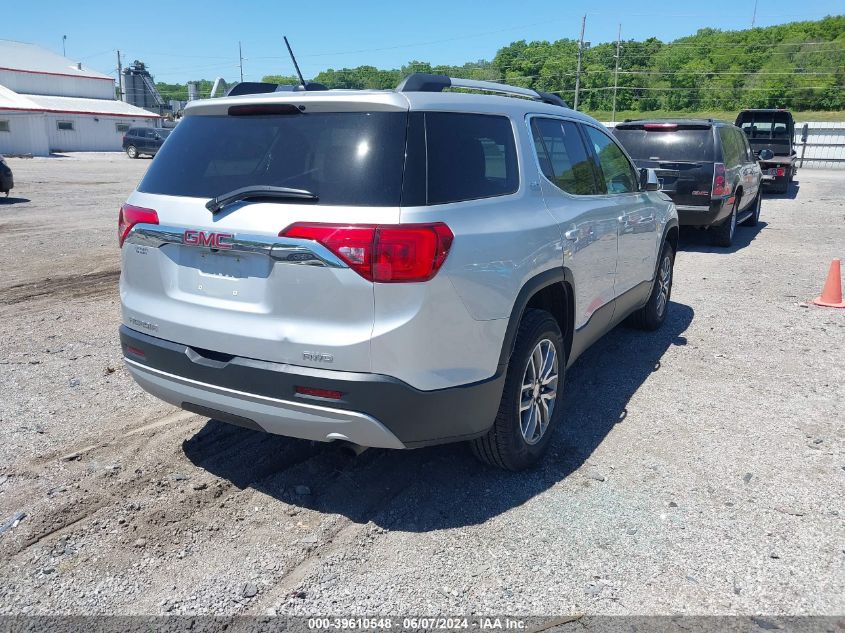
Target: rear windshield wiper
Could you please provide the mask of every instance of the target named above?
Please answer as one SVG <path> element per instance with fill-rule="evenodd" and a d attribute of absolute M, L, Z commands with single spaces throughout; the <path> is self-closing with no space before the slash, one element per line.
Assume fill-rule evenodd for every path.
<path fill-rule="evenodd" d="M 263 185 L 255 185 L 240 188 L 224 194 L 219 195 L 211 200 L 205 205 L 207 209 L 213 213 L 218 212 L 221 208 L 230 203 L 241 200 L 261 198 L 276 199 L 298 199 L 315 201 L 318 200 L 318 196 L 312 192 L 306 190 L 275 186 Z"/>

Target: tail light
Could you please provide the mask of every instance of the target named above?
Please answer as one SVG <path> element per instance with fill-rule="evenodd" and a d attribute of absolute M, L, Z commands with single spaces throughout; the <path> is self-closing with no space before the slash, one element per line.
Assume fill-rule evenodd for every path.
<path fill-rule="evenodd" d="M 725 171 L 725 165 L 722 163 L 714 163 L 714 174 L 712 188 L 712 196 L 719 196 L 728 195 L 730 192 L 730 187 L 726 186 Z"/>
<path fill-rule="evenodd" d="M 280 236 L 310 239 L 320 243 L 330 250 L 364 278 L 377 282 L 419 282 L 428 280 L 434 277 L 446 259 L 454 238 L 452 231 L 443 223 L 396 225 L 347 225 L 312 223 L 295 223 L 281 232 Z"/>
<path fill-rule="evenodd" d="M 778 167 L 776 170 L 776 176 L 779 177 L 783 177 L 785 174 L 785 169 L 782 167 Z"/>
<path fill-rule="evenodd" d="M 122 247 L 125 239 L 132 228 L 137 224 L 143 223 L 148 224 L 160 224 L 156 210 L 125 204 L 121 206 L 118 221 L 118 232 L 119 246 Z"/>

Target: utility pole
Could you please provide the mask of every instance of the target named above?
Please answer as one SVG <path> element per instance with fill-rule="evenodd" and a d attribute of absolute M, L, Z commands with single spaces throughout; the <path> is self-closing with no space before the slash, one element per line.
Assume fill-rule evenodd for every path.
<path fill-rule="evenodd" d="M 582 19 L 582 23 L 578 47 L 577 61 L 576 80 L 574 103 L 574 110 L 578 110 L 579 101 L 580 81 L 582 62 L 582 56 L 584 45 L 584 38 L 586 18 L 586 13 Z"/>
<path fill-rule="evenodd" d="M 240 82 L 244 82 L 243 73 L 243 59 L 242 52 L 241 41 L 239 41 L 239 53 L 240 75 Z"/>
<path fill-rule="evenodd" d="M 66 43 L 67 35 L 63 35 L 62 40 L 63 53 L 63 57 L 66 56 L 66 49 L 65 45 Z"/>
<path fill-rule="evenodd" d="M 119 92 L 120 100 L 125 102 L 126 98 L 123 78 L 122 69 L 121 55 L 119 50 L 117 50 L 117 66 L 118 76 Z"/>
<path fill-rule="evenodd" d="M 615 122 L 616 105 L 618 81 L 618 76 L 620 60 L 621 42 L 621 24 L 620 22 L 618 32 L 615 60 L 614 87 L 613 92 L 612 122 Z"/>
<path fill-rule="evenodd" d="M 754 8 L 752 17 L 751 26 L 752 30 L 755 27 L 756 17 L 757 8 L 758 4 L 758 0 L 755 0 L 754 4 Z"/>

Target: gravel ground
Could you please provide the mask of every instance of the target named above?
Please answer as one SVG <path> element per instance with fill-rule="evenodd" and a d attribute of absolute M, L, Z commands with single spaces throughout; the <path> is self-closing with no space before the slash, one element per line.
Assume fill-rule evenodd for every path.
<path fill-rule="evenodd" d="M 119 321 L 116 210 L 150 162 L 103 154 L 9 161 L 18 186 L 0 208 L 0 524 L 22 511 L 26 516 L 0 536 L 0 614 L 472 614 L 842 614 L 845 610 L 845 436 L 845 312 L 806 305 L 820 290 L 831 257 L 845 257 L 845 172 L 803 171 L 792 195 L 765 199 L 760 227 L 740 229 L 736 248 L 712 249 L 701 231 L 684 231 L 668 321 L 657 334 L 619 328 L 600 341 L 570 370 L 565 398 L 568 416 L 541 468 L 522 474 L 497 473 L 474 462 L 463 445 L 404 452 L 370 450 L 354 459 L 338 448 L 255 433 L 174 409 L 142 393 L 123 368 L 116 331 Z"/>

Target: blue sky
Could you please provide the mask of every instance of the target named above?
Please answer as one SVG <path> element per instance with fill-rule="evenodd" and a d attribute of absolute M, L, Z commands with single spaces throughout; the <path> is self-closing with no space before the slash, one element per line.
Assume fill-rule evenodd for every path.
<path fill-rule="evenodd" d="M 117 48 L 125 61 L 143 60 L 158 81 L 175 82 L 220 76 L 230 81 L 238 79 L 238 39 L 243 42 L 245 80 L 257 80 L 269 73 L 293 74 L 281 37 L 285 33 L 291 41 L 306 79 L 323 69 L 368 65 L 393 69 L 410 60 L 453 64 L 492 58 L 498 48 L 515 40 L 577 38 L 582 14 L 587 13 L 586 39 L 595 43 L 615 40 L 618 23 L 622 23 L 623 39 L 655 36 L 665 41 L 689 34 L 704 26 L 727 30 L 750 27 L 755 0 L 709 0 L 705 2 L 660 2 L 653 0 L 559 0 L 483 1 L 431 0 L 411 3 L 364 0 L 325 0 L 304 2 L 208 0 L 137 4 L 79 0 L 73 2 L 13 1 L 14 9 L 0 24 L 0 38 L 32 42 L 62 53 L 62 35 L 67 35 L 67 56 L 101 72 L 114 72 Z M 759 0 L 756 24 L 762 26 L 845 13 L 844 0 Z"/>

